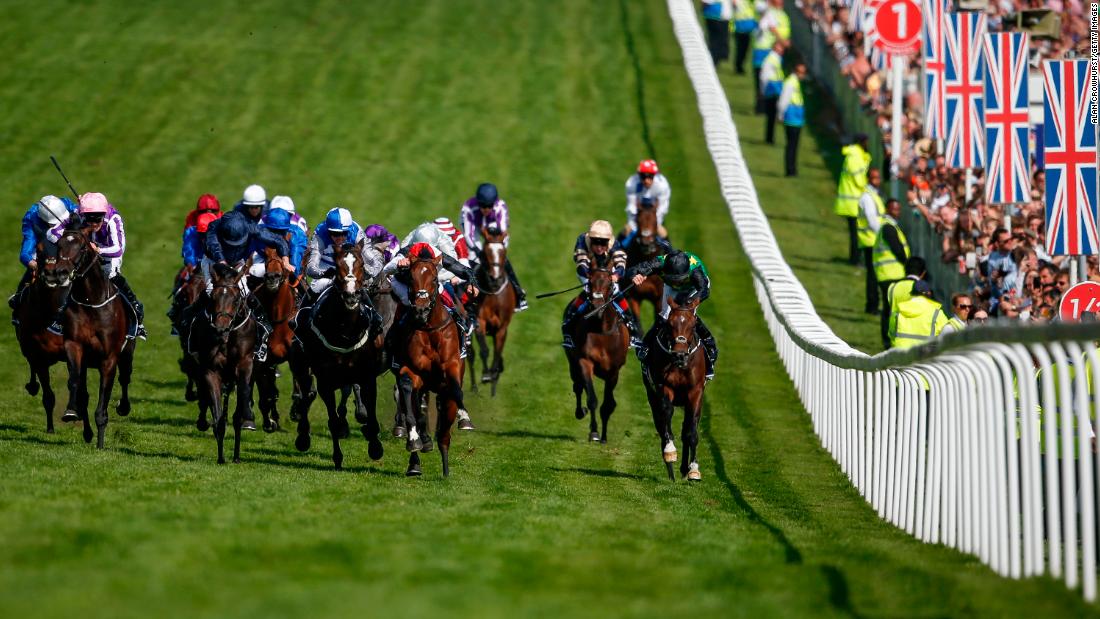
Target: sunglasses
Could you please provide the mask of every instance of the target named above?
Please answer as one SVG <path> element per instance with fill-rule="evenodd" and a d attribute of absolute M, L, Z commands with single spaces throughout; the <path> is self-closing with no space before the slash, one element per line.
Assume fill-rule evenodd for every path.
<path fill-rule="evenodd" d="M 609 241 L 602 239 L 592 239 L 590 243 L 594 246 L 598 246 L 605 247 L 609 245 Z"/>
<path fill-rule="evenodd" d="M 85 215 L 83 218 L 85 222 L 91 224 L 100 223 L 104 220 L 102 215 Z"/>
<path fill-rule="evenodd" d="M 641 173 L 639 178 L 646 179 L 650 179 L 654 178 L 654 174 L 645 173 Z"/>
<path fill-rule="evenodd" d="M 973 306 L 970 304 L 966 304 L 968 305 L 957 305 L 955 306 L 959 309 L 971 310 Z"/>

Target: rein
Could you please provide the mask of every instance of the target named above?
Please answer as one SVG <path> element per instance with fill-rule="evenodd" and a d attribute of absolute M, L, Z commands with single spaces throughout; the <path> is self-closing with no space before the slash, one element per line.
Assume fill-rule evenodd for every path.
<path fill-rule="evenodd" d="M 332 344 L 324 335 L 320 330 L 317 323 L 325 306 L 324 303 L 333 289 L 330 285 L 321 295 L 318 299 L 315 305 L 318 309 L 318 314 L 313 317 L 310 321 L 310 329 L 314 333 L 325 348 L 333 352 L 344 354 L 356 351 L 364 346 L 371 338 L 370 328 L 369 324 L 362 332 L 358 340 L 349 347 L 342 347 Z"/>
<path fill-rule="evenodd" d="M 83 301 L 79 300 L 70 292 L 69 300 L 73 303 L 77 305 L 94 309 L 102 308 L 118 297 L 119 292 L 117 288 L 109 279 L 105 278 L 107 285 L 105 292 L 106 297 L 103 301 L 97 304 L 87 300 Z M 72 282 L 82 279 L 90 272 L 93 267 L 99 265 L 99 259 L 93 258 L 86 261 L 88 263 L 82 268 L 78 268 L 74 267 Z M 82 257 L 88 254 L 88 245 L 86 241 L 78 257 Z M 66 258 L 58 258 L 61 260 L 76 262 Z M 70 284 L 71 289 L 75 287 Z"/>

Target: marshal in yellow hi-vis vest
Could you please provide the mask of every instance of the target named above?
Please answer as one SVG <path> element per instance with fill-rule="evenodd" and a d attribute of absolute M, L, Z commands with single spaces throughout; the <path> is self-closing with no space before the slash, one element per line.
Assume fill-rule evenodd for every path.
<path fill-rule="evenodd" d="M 879 230 L 873 244 L 872 257 L 873 266 L 877 281 L 882 282 L 904 279 L 905 275 L 904 262 L 898 260 L 890 248 L 882 233 L 888 225 L 896 228 L 898 238 L 904 249 L 907 258 L 911 252 L 905 235 L 896 221 L 888 215 L 881 213 Z"/>
<path fill-rule="evenodd" d="M 836 201 L 834 205 L 834 212 L 838 215 L 846 217 L 857 217 L 859 212 L 858 201 L 867 185 L 867 174 L 871 161 L 871 155 L 864 150 L 860 144 L 851 144 L 842 148 L 841 152 L 844 158 L 839 180 Z"/>
<path fill-rule="evenodd" d="M 871 230 L 869 221 L 865 215 L 864 210 L 860 207 L 857 217 L 857 239 L 859 248 L 871 248 L 875 246 L 876 240 L 876 231 Z M 869 185 L 864 191 L 864 195 L 871 195 L 876 207 L 881 228 L 886 211 L 884 203 L 878 191 Z"/>
<path fill-rule="evenodd" d="M 896 311 L 892 314 L 890 324 L 890 336 L 892 348 L 907 348 L 923 344 L 940 334 L 944 326 L 948 324 L 948 318 L 940 303 L 921 295 L 917 295 L 906 301 L 899 303 Z"/>
<path fill-rule="evenodd" d="M 891 311 L 896 311 L 897 306 L 902 302 L 909 300 L 913 295 L 912 291 L 916 280 L 907 277 L 891 284 L 887 290 L 887 298 L 891 308 L 896 308 Z"/>

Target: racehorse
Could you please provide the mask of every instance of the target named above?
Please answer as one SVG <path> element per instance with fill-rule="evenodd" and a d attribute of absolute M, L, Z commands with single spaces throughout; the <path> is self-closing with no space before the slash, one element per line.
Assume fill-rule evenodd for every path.
<path fill-rule="evenodd" d="M 53 411 L 55 404 L 55 395 L 51 387 L 49 369 L 52 365 L 65 359 L 64 342 L 61 336 L 48 332 L 47 328 L 61 306 L 66 289 L 50 281 L 36 272 L 30 284 L 23 290 L 22 297 L 13 314 L 13 321 L 21 350 L 28 363 L 30 371 L 29 381 L 24 387 L 32 397 L 38 394 L 40 383 L 42 391 L 41 401 L 46 415 L 46 433 L 54 433 Z M 46 257 L 43 244 L 39 243 L 37 249 L 37 262 L 44 265 L 57 258 Z"/>
<path fill-rule="evenodd" d="M 186 266 L 178 273 L 171 298 L 173 310 L 173 326 L 178 332 L 182 331 L 183 310 L 196 302 L 205 289 L 205 280 L 200 270 L 190 266 Z M 185 400 L 191 402 L 196 401 L 198 397 L 193 370 L 190 366 L 191 362 L 182 336 L 180 342 L 183 353 L 179 362 L 180 368 L 188 378 L 185 390 Z"/>
<path fill-rule="evenodd" d="M 636 218 L 637 229 L 626 251 L 628 268 L 667 253 L 668 249 L 667 242 L 660 240 L 656 205 L 639 205 Z M 631 311 L 641 320 L 640 310 L 643 302 L 648 301 L 652 304 L 655 313 L 660 310 L 664 286 L 663 282 L 657 274 L 650 274 L 642 284 L 633 286 L 626 295 Z"/>
<path fill-rule="evenodd" d="M 265 361 L 256 363 L 254 377 L 259 397 L 259 407 L 263 416 L 263 430 L 270 433 L 278 430 L 280 417 L 277 407 L 279 393 L 276 378 L 276 367 L 289 358 L 292 353 L 295 334 L 290 324 L 297 310 L 295 295 L 290 281 L 292 277 L 274 248 L 265 248 L 265 274 L 261 283 L 253 292 L 263 308 L 272 327 L 268 340 L 268 353 Z M 299 385 L 295 383 L 295 394 L 300 393 Z"/>
<path fill-rule="evenodd" d="M 582 391 L 587 395 L 587 414 L 591 415 L 589 440 L 607 443 L 607 427 L 608 421 L 616 406 L 614 391 L 618 381 L 621 368 L 625 365 L 629 344 L 629 329 L 613 306 L 614 285 L 608 268 L 592 268 L 587 285 L 589 309 L 585 317 L 578 320 L 574 332 L 575 349 L 565 349 L 576 399 L 575 417 L 579 420 L 585 418 L 586 412 L 582 402 Z M 598 402 L 593 382 L 593 375 L 604 380 L 603 404 L 599 408 L 603 432 L 597 432 L 596 413 Z"/>
<path fill-rule="evenodd" d="M 705 386 L 705 354 L 695 333 L 696 318 L 695 311 L 701 301 L 696 297 L 686 304 L 678 305 L 674 299 L 669 299 L 670 312 L 666 324 L 658 329 L 647 344 L 650 350 L 642 364 L 643 378 L 657 433 L 661 442 L 662 454 L 670 480 L 674 480 L 673 465 L 678 459 L 671 426 L 674 407 L 683 407 L 684 413 L 681 436 L 685 451 L 685 457 L 680 466 L 680 475 L 692 481 L 701 480 L 701 475 L 697 460 L 698 430 Z"/>
<path fill-rule="evenodd" d="M 337 268 L 332 286 L 319 297 L 310 314 L 297 330 L 302 352 L 291 356 L 291 371 L 303 397 L 295 398 L 295 416 L 298 421 L 296 446 L 301 452 L 309 449 L 311 441 L 308 414 L 313 399 L 312 376 L 317 376 L 317 391 L 328 411 L 328 423 L 333 445 L 333 462 L 337 470 L 342 469 L 343 455 L 339 441 L 351 435 L 345 412 L 336 404 L 336 391 L 347 385 L 356 393 L 356 419 L 361 425 L 361 431 L 368 442 L 368 455 L 373 460 L 381 460 L 383 449 L 376 414 L 376 386 L 379 334 L 372 318 L 375 314 L 368 301 L 368 280 L 361 256 L 363 247 L 361 242 L 356 245 L 347 244 L 334 248 L 333 261 Z"/>
<path fill-rule="evenodd" d="M 409 292 L 413 305 L 403 325 L 394 326 L 405 331 L 392 338 L 399 392 L 399 407 L 402 413 L 406 438 L 406 449 L 411 453 L 406 476 L 421 475 L 419 452 L 434 449 L 427 431 L 428 417 L 421 407 L 422 395 L 431 392 L 436 394 L 437 416 L 435 437 L 441 455 L 443 476 L 449 475 L 448 455 L 451 438 L 451 430 L 460 409 L 464 409 L 462 388 L 464 361 L 460 356 L 460 338 L 465 336 L 453 321 L 440 296 L 437 278 L 442 256 L 433 258 L 427 249 L 419 255 L 410 257 L 409 274 L 411 281 Z"/>
<path fill-rule="evenodd" d="M 502 354 L 508 332 L 508 328 L 515 312 L 516 292 L 505 272 L 506 250 L 504 243 L 504 232 L 488 233 L 481 262 L 475 274 L 481 293 L 477 311 L 476 336 L 483 368 L 482 382 L 491 383 L 491 395 L 495 396 L 499 378 L 504 368 Z M 488 366 L 489 350 L 485 336 L 493 337 L 493 365 Z M 476 363 L 470 363 L 471 387 L 476 391 Z"/>
<path fill-rule="evenodd" d="M 240 444 L 243 420 L 249 415 L 253 367 L 253 354 L 256 343 L 256 323 L 247 305 L 246 295 L 240 283 L 251 265 L 250 261 L 238 269 L 227 267 L 220 272 L 212 272 L 212 291 L 201 312 L 195 316 L 186 336 L 186 349 L 193 358 L 199 379 L 200 430 L 205 419 L 205 408 L 212 410 L 212 422 L 218 450 L 218 464 L 225 464 L 224 441 L 227 423 L 226 415 L 229 391 L 235 389 L 236 399 L 233 417 L 234 437 L 233 462 L 240 462 Z"/>
<path fill-rule="evenodd" d="M 90 241 L 91 229 L 66 228 L 43 265 L 47 286 L 70 287 L 68 301 L 61 321 L 68 372 L 69 401 L 62 417 L 63 422 L 81 420 L 84 424 L 83 439 L 90 443 L 93 436 L 87 410 L 89 399 L 86 382 L 88 368 L 99 369 L 100 382 L 95 413 L 97 448 L 104 448 L 105 429 L 108 421 L 107 410 L 117 373 L 122 395 L 115 411 L 121 416 L 129 415 L 131 408 L 128 393 L 133 364 L 134 340 L 127 337 L 128 317 L 125 302 L 102 269 L 98 254 Z"/>

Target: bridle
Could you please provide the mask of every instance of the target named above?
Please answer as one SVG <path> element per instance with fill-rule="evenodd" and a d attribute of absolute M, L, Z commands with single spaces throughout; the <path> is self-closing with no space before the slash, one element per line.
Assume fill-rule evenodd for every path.
<path fill-rule="evenodd" d="M 486 284 L 485 288 L 492 289 L 492 292 L 481 291 L 484 296 L 495 296 L 503 292 L 509 282 L 504 269 L 506 250 L 502 241 L 494 241 L 486 244 L 482 252 L 484 259 L 479 271 L 484 274 Z M 499 269 L 500 275 L 494 277 L 490 271 L 494 268 Z M 490 260 L 490 257 L 498 258 L 500 260 Z"/>
<path fill-rule="evenodd" d="M 424 331 L 433 332 L 443 328 L 450 322 L 449 312 L 443 323 L 433 327 L 429 323 L 431 316 L 439 299 L 438 286 L 438 267 L 433 260 L 418 257 L 410 262 L 409 267 L 410 284 L 409 289 L 409 300 L 412 304 L 413 315 L 421 325 Z M 430 263 L 432 272 L 431 287 L 427 289 L 413 289 L 412 270 L 417 264 Z M 427 299 L 429 303 L 425 306 L 417 306 L 415 302 L 421 299 Z M 461 302 L 455 298 L 454 303 Z"/>
<path fill-rule="evenodd" d="M 251 310 L 247 309 L 247 301 L 237 282 L 231 284 L 223 283 L 217 283 L 213 285 L 211 293 L 211 305 L 215 303 L 219 290 L 237 291 L 238 298 L 233 307 L 233 312 L 219 311 L 212 312 L 205 310 L 210 326 L 225 339 L 231 331 L 237 330 L 243 326 L 251 315 Z M 217 326 L 217 320 L 223 317 L 229 318 L 229 327 L 222 329 Z M 237 322 L 242 313 L 242 309 L 246 310 L 244 317 Z"/>
<path fill-rule="evenodd" d="M 55 265 L 53 270 L 57 270 L 58 266 L 66 263 L 72 266 L 68 286 L 72 286 L 76 281 L 86 276 L 93 267 L 97 266 L 99 261 L 92 256 L 88 239 L 82 231 L 72 230 L 66 230 L 57 243 L 56 256 L 46 257 L 46 263 Z M 104 298 L 100 301 L 80 300 L 70 293 L 69 301 L 77 305 L 93 308 L 99 308 L 105 306 L 118 296 L 117 287 L 108 279 L 103 294 Z M 60 245 L 62 241 L 70 242 L 75 240 L 80 246 L 75 257 L 63 256 L 60 251 Z"/>
<path fill-rule="evenodd" d="M 671 322 L 675 313 L 691 313 L 694 319 L 694 309 L 679 308 L 671 310 L 666 326 L 657 333 L 655 339 L 661 350 L 671 357 L 676 367 L 682 370 L 687 368 L 688 362 L 701 346 L 701 342 L 694 332 L 694 320 L 691 328 L 692 333 L 689 338 L 682 335 L 675 337 L 670 345 L 662 339 L 662 335 L 671 331 Z"/>

